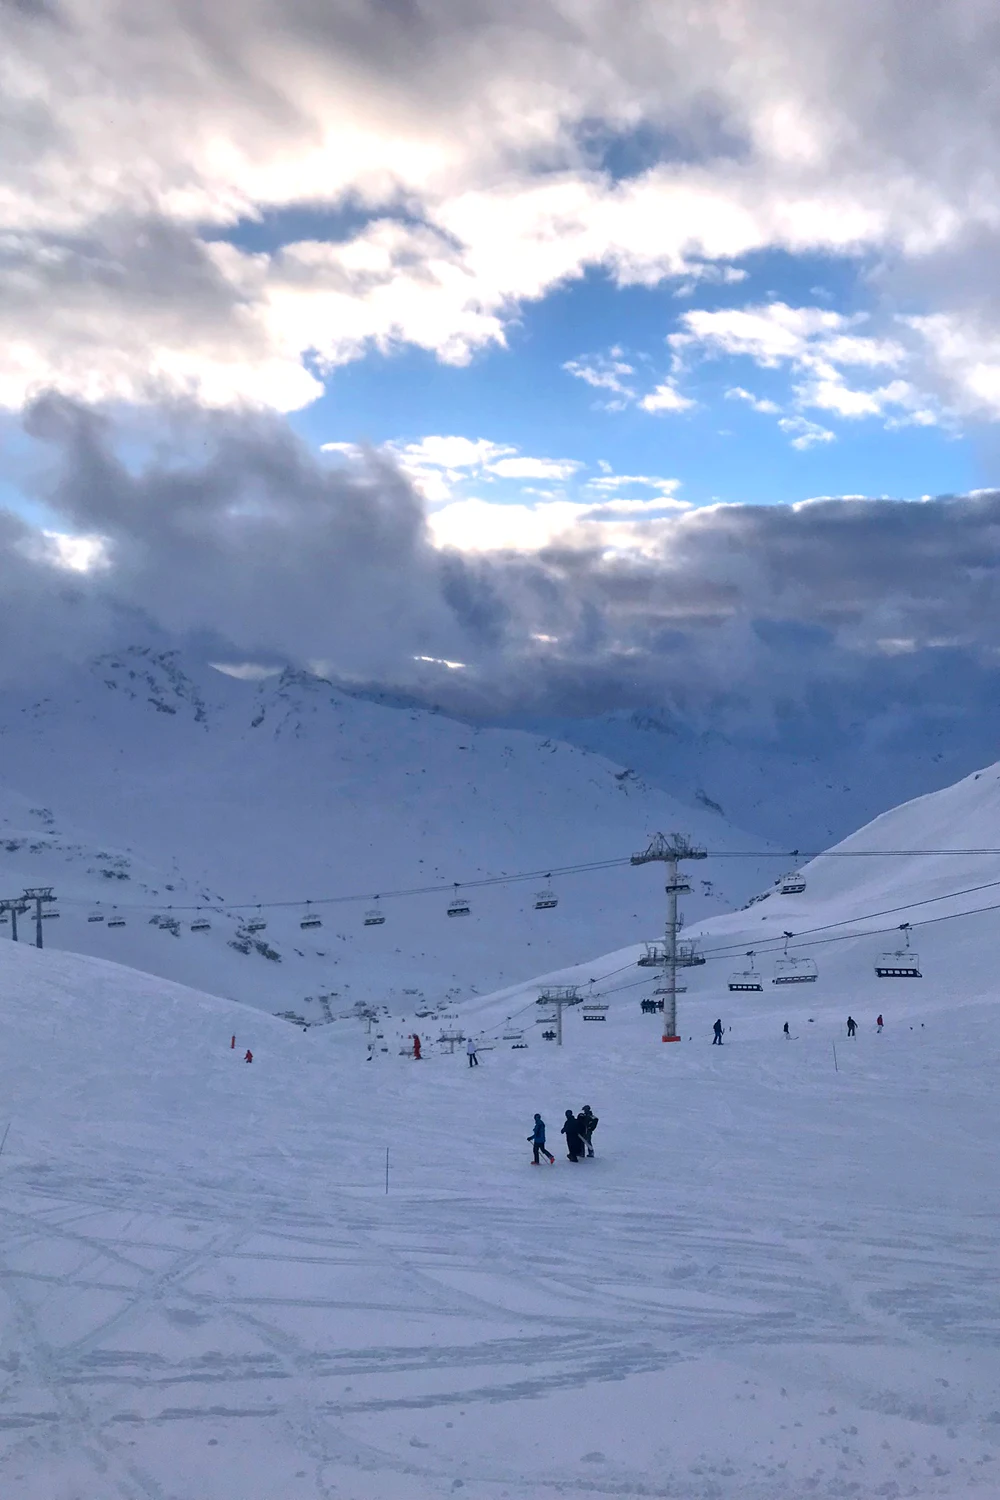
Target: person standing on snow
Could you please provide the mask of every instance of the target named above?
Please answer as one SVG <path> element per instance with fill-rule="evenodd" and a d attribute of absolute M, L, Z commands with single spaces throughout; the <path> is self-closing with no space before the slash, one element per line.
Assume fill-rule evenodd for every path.
<path fill-rule="evenodd" d="M 880 1013 L 877 1018 L 876 1024 L 878 1033 L 881 1033 L 883 1029 L 883 1017 L 881 1013 Z"/>
<path fill-rule="evenodd" d="M 847 1021 L 847 1035 L 852 1038 L 855 1036 L 857 1028 L 857 1024 L 853 1017 L 849 1015 Z"/>
<path fill-rule="evenodd" d="M 713 1029 L 713 1045 L 723 1045 L 723 1026 L 720 1018 L 715 1021 Z"/>
<path fill-rule="evenodd" d="M 786 1039 L 791 1039 L 789 1024 L 786 1020 L 783 1027 L 783 1034 Z"/>
<path fill-rule="evenodd" d="M 244 1060 L 247 1063 L 252 1063 L 253 1059 L 253 1055 L 251 1050 L 247 1049 Z"/>
<path fill-rule="evenodd" d="M 581 1135 L 576 1117 L 571 1109 L 566 1109 L 565 1114 L 565 1119 L 560 1133 L 564 1134 L 566 1139 L 568 1158 L 571 1162 L 578 1162 L 585 1149 L 585 1143 Z"/>
<path fill-rule="evenodd" d="M 585 1105 L 576 1120 L 585 1145 L 587 1158 L 593 1158 L 592 1136 L 599 1122 L 598 1118 L 594 1115 L 590 1105 Z"/>
<path fill-rule="evenodd" d="M 419 1035 L 413 1033 L 413 1055 L 416 1060 L 421 1060 L 421 1043 Z"/>
<path fill-rule="evenodd" d="M 534 1117 L 533 1133 L 526 1139 L 533 1144 L 533 1165 L 539 1165 L 539 1153 L 545 1154 L 550 1164 L 554 1164 L 555 1158 L 553 1154 L 548 1151 L 545 1143 L 546 1139 L 546 1131 L 545 1122 L 537 1112 Z"/>
<path fill-rule="evenodd" d="M 478 1066 L 477 1045 L 474 1039 L 470 1036 L 467 1040 L 467 1054 L 469 1067 Z"/>

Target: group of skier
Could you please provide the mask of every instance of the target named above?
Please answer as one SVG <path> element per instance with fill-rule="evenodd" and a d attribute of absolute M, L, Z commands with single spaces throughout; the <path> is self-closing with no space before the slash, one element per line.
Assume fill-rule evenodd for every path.
<path fill-rule="evenodd" d="M 585 1105 L 578 1115 L 568 1108 L 565 1112 L 565 1119 L 560 1131 L 566 1138 L 568 1160 L 572 1162 L 594 1157 L 592 1140 L 599 1121 L 589 1105 Z M 550 1164 L 554 1164 L 556 1157 L 546 1148 L 546 1125 L 540 1114 L 535 1113 L 532 1134 L 527 1138 L 533 1147 L 533 1165 L 540 1165 L 540 1155 L 544 1155 Z"/>

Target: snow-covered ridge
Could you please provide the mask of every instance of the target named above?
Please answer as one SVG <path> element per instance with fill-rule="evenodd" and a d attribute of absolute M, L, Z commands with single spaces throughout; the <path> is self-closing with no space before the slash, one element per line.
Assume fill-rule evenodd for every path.
<path fill-rule="evenodd" d="M 655 828 L 680 826 L 715 846 L 759 847 L 708 807 L 688 808 L 618 765 L 550 738 L 512 730 L 477 729 L 435 712 L 350 694 L 306 673 L 286 671 L 256 682 L 237 680 L 173 652 L 140 647 L 109 654 L 41 698 L 0 695 L 0 894 L 16 895 L 25 884 L 52 884 L 60 898 L 61 918 L 46 925 L 48 943 L 114 960 L 311 1022 L 322 1020 L 324 999 L 376 998 L 405 1009 L 415 993 L 431 1001 L 485 990 L 658 930 L 655 889 L 627 869 L 598 872 L 559 882 L 557 909 L 534 910 L 535 883 L 494 886 L 473 894 L 471 916 L 458 922 L 445 917 L 446 895 L 383 901 L 385 925 L 364 928 L 364 901 L 321 909 L 322 928 L 301 929 L 305 900 L 497 877 L 548 868 L 628 856 Z M 726 910 L 769 878 L 768 862 L 701 869 L 689 915 Z M 247 935 L 247 915 L 230 902 L 293 902 L 259 913 L 267 927 Z M 192 932 L 190 906 L 208 905 L 209 931 Z"/>

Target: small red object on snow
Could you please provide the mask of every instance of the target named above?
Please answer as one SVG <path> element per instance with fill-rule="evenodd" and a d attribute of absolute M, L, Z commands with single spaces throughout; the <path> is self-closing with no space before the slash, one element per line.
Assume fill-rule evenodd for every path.
<path fill-rule="evenodd" d="M 246 1063 L 252 1063 L 253 1059 L 253 1053 L 248 1049 L 245 1054 L 245 1059 L 244 1059 Z"/>
<path fill-rule="evenodd" d="M 234 1034 L 231 1039 L 231 1049 L 235 1049 L 236 1038 Z"/>
<path fill-rule="evenodd" d="M 421 1043 L 418 1035 L 414 1034 L 413 1037 L 413 1055 L 416 1060 L 421 1060 Z"/>

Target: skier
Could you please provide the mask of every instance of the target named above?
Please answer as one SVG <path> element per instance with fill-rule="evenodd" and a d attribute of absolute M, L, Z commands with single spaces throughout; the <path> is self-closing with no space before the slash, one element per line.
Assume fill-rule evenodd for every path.
<path fill-rule="evenodd" d="M 783 1034 L 786 1039 L 791 1039 L 789 1024 L 786 1020 L 783 1027 Z"/>
<path fill-rule="evenodd" d="M 589 1159 L 594 1157 L 592 1142 L 593 1133 L 599 1122 L 589 1105 L 585 1105 L 577 1118 L 577 1122 L 586 1148 L 586 1155 Z"/>
<path fill-rule="evenodd" d="M 566 1109 L 565 1114 L 565 1119 L 560 1133 L 564 1134 L 566 1139 L 568 1158 L 571 1162 L 577 1162 L 585 1148 L 585 1143 L 581 1135 L 576 1117 L 571 1109 Z"/>
<path fill-rule="evenodd" d="M 880 1013 L 877 1018 L 876 1024 L 878 1033 L 881 1033 L 883 1029 L 883 1017 L 881 1013 Z"/>
<path fill-rule="evenodd" d="M 249 1064 L 253 1062 L 253 1056 L 252 1052 L 248 1049 L 245 1054 L 244 1061 Z"/>
<path fill-rule="evenodd" d="M 413 1033 L 413 1055 L 416 1060 L 421 1060 L 421 1044 L 419 1035 Z"/>
<path fill-rule="evenodd" d="M 847 1021 L 847 1035 L 852 1038 L 855 1036 L 857 1029 L 857 1024 L 853 1017 L 849 1015 Z"/>
<path fill-rule="evenodd" d="M 477 1045 L 474 1039 L 470 1036 L 467 1040 L 467 1054 L 469 1067 L 478 1066 Z"/>
<path fill-rule="evenodd" d="M 717 1019 L 714 1024 L 713 1031 L 713 1045 L 723 1045 L 723 1027 L 721 1019 Z"/>
<path fill-rule="evenodd" d="M 534 1117 L 533 1133 L 526 1139 L 533 1144 L 533 1165 L 539 1165 L 539 1153 L 545 1154 L 550 1164 L 554 1164 L 555 1158 L 553 1154 L 548 1151 L 545 1143 L 546 1139 L 546 1130 L 545 1123 L 540 1114 L 536 1113 Z"/>

